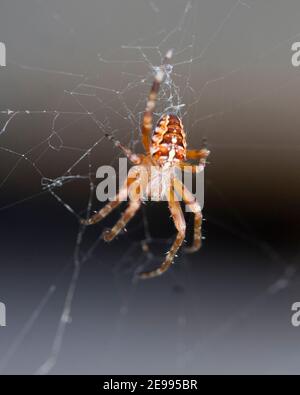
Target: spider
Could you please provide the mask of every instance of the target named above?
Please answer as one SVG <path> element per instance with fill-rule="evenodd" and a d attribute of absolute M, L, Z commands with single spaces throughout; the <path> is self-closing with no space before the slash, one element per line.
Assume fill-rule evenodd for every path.
<path fill-rule="evenodd" d="M 166 55 L 163 64 L 156 71 L 154 79 L 148 98 L 142 121 L 142 143 L 146 154 L 136 154 L 116 140 L 110 135 L 106 134 L 106 137 L 114 141 L 115 146 L 122 150 L 133 165 L 123 186 L 113 200 L 109 202 L 99 211 L 87 219 L 80 220 L 82 224 L 91 225 L 100 221 L 108 215 L 125 200 L 129 200 L 128 206 L 117 223 L 110 230 L 104 231 L 102 236 L 105 241 L 112 241 L 135 215 L 139 209 L 145 197 L 160 201 L 166 198 L 172 218 L 178 233 L 161 266 L 151 271 L 143 272 L 138 275 L 141 279 L 152 278 L 166 272 L 172 264 L 176 253 L 184 241 L 186 229 L 185 219 L 178 199 L 176 197 L 176 193 L 184 202 L 194 215 L 194 233 L 193 244 L 185 250 L 189 252 L 196 252 L 201 246 L 201 232 L 202 218 L 201 207 L 194 196 L 176 176 L 175 170 L 198 172 L 203 170 L 208 156 L 210 152 L 205 148 L 197 150 L 187 150 L 186 136 L 181 119 L 174 113 L 163 114 L 153 132 L 153 113 L 161 82 L 165 76 L 166 66 L 173 55 L 171 49 Z M 197 165 L 192 165 L 186 161 L 188 159 L 200 161 Z M 134 189 L 136 193 L 129 193 L 130 189 Z M 140 176 L 145 173 L 147 177 Z"/>

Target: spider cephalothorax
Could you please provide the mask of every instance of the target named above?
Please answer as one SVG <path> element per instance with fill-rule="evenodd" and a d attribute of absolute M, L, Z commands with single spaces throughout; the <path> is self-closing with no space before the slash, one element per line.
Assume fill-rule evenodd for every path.
<path fill-rule="evenodd" d="M 197 251 L 201 245 L 201 228 L 202 220 L 201 207 L 194 196 L 177 176 L 176 169 L 187 171 L 198 172 L 204 169 L 209 152 L 206 148 L 198 150 L 187 150 L 186 136 L 181 119 L 175 114 L 164 114 L 158 122 L 154 131 L 153 128 L 153 112 L 160 85 L 163 80 L 168 61 L 172 55 L 172 51 L 168 51 L 163 65 L 157 69 L 147 102 L 142 124 L 142 141 L 146 154 L 136 154 L 109 135 L 106 136 L 114 141 L 115 145 L 120 148 L 134 165 L 130 170 L 127 179 L 114 200 L 109 202 L 99 211 L 90 218 L 82 220 L 82 224 L 91 225 L 100 221 L 125 200 L 129 198 L 129 204 L 119 221 L 109 230 L 104 232 L 103 237 L 105 241 L 110 241 L 117 236 L 139 209 L 142 201 L 149 199 L 159 201 L 168 199 L 169 208 L 178 233 L 174 242 L 161 266 L 153 271 L 141 273 L 140 278 L 150 278 L 161 274 L 167 270 L 172 263 L 178 249 L 184 241 L 186 226 L 184 217 L 179 200 L 183 200 L 188 207 L 190 211 L 194 213 L 194 238 L 192 246 L 186 249 L 190 252 Z M 198 165 L 192 165 L 185 160 L 199 160 Z"/>

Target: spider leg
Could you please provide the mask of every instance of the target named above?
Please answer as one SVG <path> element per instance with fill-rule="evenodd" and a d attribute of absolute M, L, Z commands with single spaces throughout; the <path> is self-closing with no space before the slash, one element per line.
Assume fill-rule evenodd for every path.
<path fill-rule="evenodd" d="M 176 166 L 182 170 L 182 171 L 195 174 L 196 173 L 200 173 L 202 170 L 203 172 L 204 167 L 202 164 L 198 165 L 191 164 L 186 162 L 181 162 L 177 165 Z"/>
<path fill-rule="evenodd" d="M 135 180 L 135 178 L 130 178 L 128 177 L 125 182 L 123 186 L 113 200 L 108 202 L 105 206 L 96 213 L 89 218 L 87 219 L 82 219 L 81 218 L 80 223 L 86 225 L 91 225 L 95 224 L 103 219 L 107 216 L 117 207 L 124 201 L 127 199 L 128 193 L 128 188 Z"/>
<path fill-rule="evenodd" d="M 134 164 L 137 165 L 141 163 L 143 155 L 139 154 L 136 154 L 133 152 L 128 148 L 121 144 L 119 140 L 117 140 L 114 136 L 107 133 L 105 135 L 107 139 L 113 141 L 114 145 L 122 151 L 129 160 L 130 161 Z"/>
<path fill-rule="evenodd" d="M 201 238 L 202 216 L 201 209 L 200 205 L 194 196 L 186 187 L 181 181 L 175 178 L 174 181 L 174 187 L 178 195 L 182 197 L 184 202 L 194 214 L 194 236 L 193 243 L 190 247 L 186 247 L 184 250 L 185 252 L 190 253 L 195 252 L 201 248 Z"/>
<path fill-rule="evenodd" d="M 115 225 L 109 230 L 104 231 L 102 235 L 105 241 L 109 242 L 113 240 L 127 224 L 133 217 L 141 206 L 141 201 L 130 201 L 129 205 L 122 215 L 121 217 Z"/>
<path fill-rule="evenodd" d="M 164 261 L 160 267 L 152 271 L 140 273 L 139 276 L 140 279 L 146 279 L 155 277 L 160 275 L 169 269 L 170 265 L 171 266 L 176 253 L 182 244 L 184 240 L 186 228 L 186 225 L 183 213 L 182 212 L 179 201 L 174 198 L 175 194 L 173 188 L 169 195 L 169 208 L 175 225 L 178 231 L 176 238 Z"/>
<path fill-rule="evenodd" d="M 187 159 L 199 160 L 200 163 L 204 165 L 206 162 L 206 160 L 210 153 L 210 151 L 205 148 L 201 148 L 203 149 L 195 150 L 187 150 L 187 155 L 186 153 Z"/>
<path fill-rule="evenodd" d="M 163 64 L 163 66 L 157 69 L 148 98 L 145 111 L 143 116 L 142 125 L 142 142 L 146 153 L 149 153 L 151 140 L 151 135 L 153 128 L 153 112 L 155 105 L 160 85 L 164 77 L 164 65 L 171 59 L 173 51 L 169 50 L 166 55 Z"/>

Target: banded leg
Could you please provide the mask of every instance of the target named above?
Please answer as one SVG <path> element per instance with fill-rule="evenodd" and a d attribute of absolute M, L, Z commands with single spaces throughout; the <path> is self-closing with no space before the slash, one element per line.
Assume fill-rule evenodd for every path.
<path fill-rule="evenodd" d="M 175 240 L 164 261 L 160 267 L 152 271 L 146 272 L 139 274 L 139 278 L 143 279 L 147 279 L 155 277 L 160 275 L 169 269 L 173 262 L 176 253 L 182 244 L 185 237 L 186 225 L 183 213 L 182 212 L 179 201 L 174 199 L 174 191 L 171 191 L 169 199 L 169 208 L 172 215 L 173 220 L 178 231 L 177 236 Z"/>
<path fill-rule="evenodd" d="M 105 241 L 109 242 L 113 240 L 127 224 L 133 217 L 141 206 L 141 201 L 130 201 L 129 205 L 122 215 L 119 221 L 109 230 L 104 231 L 102 236 Z"/>
<path fill-rule="evenodd" d="M 195 252 L 201 248 L 202 236 L 201 227 L 202 229 L 202 216 L 201 209 L 200 205 L 193 194 L 188 190 L 182 182 L 175 178 L 174 183 L 174 187 L 179 196 L 183 198 L 184 203 L 189 207 L 190 211 L 194 213 L 194 231 L 193 244 L 189 247 L 187 247 L 183 250 L 188 253 L 192 253 Z"/>
<path fill-rule="evenodd" d="M 82 219 L 81 218 L 80 223 L 86 225 L 91 225 L 95 224 L 103 219 L 107 216 L 117 207 L 124 201 L 125 201 L 128 195 L 128 188 L 135 180 L 135 178 L 127 178 L 123 186 L 115 197 L 113 201 L 108 202 L 105 206 L 96 213 L 89 218 L 87 219 Z"/>
<path fill-rule="evenodd" d="M 151 139 L 151 135 L 153 128 L 153 112 L 155 105 L 161 82 L 162 82 L 164 75 L 164 65 L 171 59 L 173 51 L 169 50 L 166 55 L 162 67 L 158 68 L 157 72 L 156 72 L 148 98 L 145 111 L 143 116 L 142 125 L 142 142 L 146 153 L 149 153 Z"/>

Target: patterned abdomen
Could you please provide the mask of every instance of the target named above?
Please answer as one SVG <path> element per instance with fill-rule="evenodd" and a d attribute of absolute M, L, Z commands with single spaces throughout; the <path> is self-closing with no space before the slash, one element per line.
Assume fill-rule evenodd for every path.
<path fill-rule="evenodd" d="M 181 120 L 177 115 L 171 114 L 164 114 L 158 122 L 155 130 L 152 137 L 151 152 L 153 159 L 157 162 L 162 165 L 168 162 L 177 162 L 185 160 L 186 156 L 186 137 Z"/>

